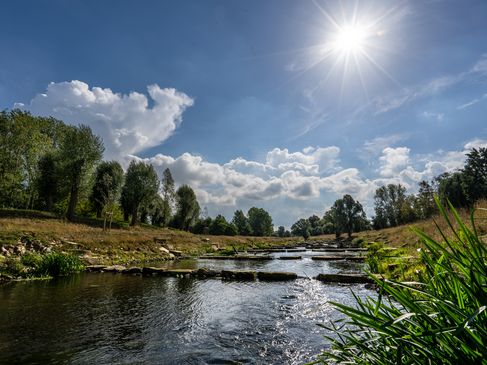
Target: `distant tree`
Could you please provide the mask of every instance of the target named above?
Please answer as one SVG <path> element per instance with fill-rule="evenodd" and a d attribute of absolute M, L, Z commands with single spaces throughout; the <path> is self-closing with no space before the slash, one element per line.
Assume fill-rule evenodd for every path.
<path fill-rule="evenodd" d="M 122 189 L 121 204 L 125 212 L 130 212 L 131 218 L 131 225 L 137 225 L 139 209 L 144 204 L 149 202 L 157 195 L 159 188 L 159 179 L 152 165 L 141 162 L 131 161 L 126 173 L 125 179 L 125 183 Z"/>
<path fill-rule="evenodd" d="M 400 184 L 389 184 L 389 185 L 380 187 L 376 191 L 374 199 L 375 201 L 375 212 L 376 216 L 374 220 L 374 225 L 378 228 L 383 228 L 388 226 L 393 227 L 401 223 L 401 209 L 405 199 L 406 188 Z"/>
<path fill-rule="evenodd" d="M 248 236 L 252 234 L 252 230 L 249 221 L 245 215 L 242 210 L 236 210 L 233 217 L 232 222 L 235 226 L 239 235 Z"/>
<path fill-rule="evenodd" d="M 230 236 L 234 236 L 238 234 L 237 228 L 236 227 L 233 223 L 229 222 L 225 230 L 225 235 Z"/>
<path fill-rule="evenodd" d="M 352 196 L 347 194 L 343 196 L 343 212 L 344 216 L 343 225 L 344 230 L 347 232 L 349 238 L 351 237 L 352 233 L 357 231 L 361 225 L 362 221 L 366 219 L 365 213 L 361 204 L 353 199 Z"/>
<path fill-rule="evenodd" d="M 480 148 L 478 149 L 474 148 L 469 152 L 467 154 L 467 158 L 466 163 L 462 171 L 462 187 L 467 199 L 468 204 L 471 208 L 476 201 L 483 198 L 487 198 L 487 148 Z"/>
<path fill-rule="evenodd" d="M 209 228 L 209 233 L 213 235 L 224 235 L 226 232 L 228 224 L 224 216 L 218 214 L 212 222 Z"/>
<path fill-rule="evenodd" d="M 419 190 L 417 195 L 415 212 L 419 219 L 424 219 L 428 218 L 432 216 L 436 210 L 436 205 L 434 199 L 435 192 L 433 186 L 429 183 L 424 180 L 419 183 Z"/>
<path fill-rule="evenodd" d="M 90 200 L 94 208 L 97 217 L 100 218 L 104 209 L 108 205 L 113 207 L 114 202 L 118 200 L 123 181 L 123 170 L 119 163 L 115 161 L 102 161 L 97 167 L 95 172 L 94 183 L 92 188 L 92 192 L 90 196 Z"/>
<path fill-rule="evenodd" d="M 53 153 L 47 153 L 38 161 L 38 174 L 36 184 L 38 196 L 42 202 L 40 206 L 48 211 L 51 211 L 55 202 L 58 198 L 59 184 L 59 173 L 56 158 Z"/>
<path fill-rule="evenodd" d="M 151 224 L 155 226 L 164 226 L 166 222 L 165 221 L 164 211 L 165 207 L 164 206 L 165 202 L 159 194 L 156 194 L 149 202 L 147 205 L 147 215 L 150 216 Z"/>
<path fill-rule="evenodd" d="M 437 178 L 438 184 L 438 194 L 442 204 L 446 204 L 447 200 L 450 201 L 453 206 L 458 207 L 464 207 L 468 206 L 468 198 L 464 190 L 464 186 L 463 181 L 464 180 L 462 172 L 455 172 L 451 174 L 447 173 L 443 174 Z"/>
<path fill-rule="evenodd" d="M 344 201 L 343 199 L 337 199 L 334 203 L 330 210 L 328 215 L 325 214 L 325 218 L 330 222 L 330 228 L 332 228 L 336 238 L 340 237 L 342 233 L 346 231 L 347 216 L 346 213 Z"/>
<path fill-rule="evenodd" d="M 174 224 L 177 228 L 188 231 L 196 222 L 199 216 L 200 211 L 200 207 L 197 200 L 196 196 L 193 190 L 190 186 L 186 185 L 181 185 L 176 192 L 176 201 L 177 209 L 176 213 L 174 217 Z"/>
<path fill-rule="evenodd" d="M 285 236 L 285 227 L 283 226 L 279 226 L 277 232 L 278 237 L 282 237 L 281 238 Z"/>
<path fill-rule="evenodd" d="M 291 232 L 288 230 L 286 230 L 284 234 L 284 237 L 291 237 Z"/>
<path fill-rule="evenodd" d="M 169 223 L 172 216 L 173 208 L 175 205 L 175 198 L 176 200 L 175 191 L 175 184 L 170 169 L 166 168 L 163 173 L 162 186 L 162 197 L 164 202 L 162 207 L 161 214 L 161 222 L 162 226 L 167 226 Z"/>
<path fill-rule="evenodd" d="M 298 221 L 294 223 L 291 227 L 291 233 L 296 236 L 301 236 L 306 240 L 308 239 L 310 235 L 311 225 L 308 219 L 299 219 Z"/>
<path fill-rule="evenodd" d="M 210 227 L 212 223 L 212 219 L 209 217 L 205 217 L 207 218 L 200 217 L 196 222 L 192 228 L 192 232 L 196 234 L 209 234 L 209 227 Z"/>
<path fill-rule="evenodd" d="M 400 219 L 401 223 L 411 223 L 419 218 L 420 209 L 418 206 L 418 199 L 415 195 L 411 194 L 406 196 L 403 203 L 401 207 L 400 215 Z"/>
<path fill-rule="evenodd" d="M 60 147 L 59 156 L 62 170 L 62 174 L 66 181 L 69 187 L 69 200 L 66 215 L 67 219 L 72 220 L 75 215 L 75 209 L 78 201 L 80 189 L 83 181 L 91 171 L 94 166 L 101 160 L 104 149 L 102 139 L 92 133 L 92 131 L 88 126 L 80 125 L 77 127 L 69 127 L 66 131 L 64 138 Z"/>
<path fill-rule="evenodd" d="M 254 236 L 270 236 L 273 232 L 273 226 L 272 219 L 269 213 L 262 208 L 251 207 L 248 212 L 248 220 Z"/>

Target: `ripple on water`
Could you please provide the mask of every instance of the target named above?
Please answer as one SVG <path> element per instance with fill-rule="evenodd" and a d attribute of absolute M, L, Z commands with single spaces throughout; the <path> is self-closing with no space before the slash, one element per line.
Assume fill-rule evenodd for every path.
<path fill-rule="evenodd" d="M 339 315 L 327 302 L 331 300 L 348 304 L 353 303 L 352 290 L 361 295 L 372 293 L 359 285 L 349 286 L 327 285 L 317 281 L 304 279 L 284 283 L 260 282 L 227 282 L 219 280 L 201 280 L 154 277 L 146 278 L 134 276 L 103 274 L 87 274 L 50 282 L 17 283 L 0 288 L 0 312 L 7 315 L 0 316 L 0 362 L 98 364 L 118 363 L 185 364 L 298 364 L 309 360 L 324 348 L 323 331 L 316 323 L 328 323 Z"/>

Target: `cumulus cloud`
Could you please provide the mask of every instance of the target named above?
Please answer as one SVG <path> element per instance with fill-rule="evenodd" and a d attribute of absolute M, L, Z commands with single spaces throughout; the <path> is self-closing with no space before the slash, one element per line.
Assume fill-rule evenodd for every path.
<path fill-rule="evenodd" d="M 367 206 L 367 214 L 372 214 L 374 193 L 379 186 L 391 183 L 400 183 L 407 187 L 410 192 L 414 192 L 419 181 L 431 179 L 446 171 L 453 171 L 463 166 L 466 152 L 473 147 L 487 146 L 487 140 L 477 139 L 465 143 L 463 149 L 456 151 L 440 151 L 427 155 L 414 155 L 408 147 L 384 147 L 377 159 L 378 168 L 376 176 L 366 177 L 356 167 L 342 168 L 338 167 L 339 155 L 339 147 L 308 147 L 296 152 L 277 148 L 268 152 L 264 161 L 252 161 L 239 157 L 222 164 L 207 161 L 204 157 L 188 153 L 176 157 L 160 154 L 143 160 L 154 165 L 161 177 L 164 168 L 169 168 L 178 184 L 190 184 L 196 192 L 200 204 L 209 207 L 211 214 L 226 213 L 230 219 L 235 209 L 247 209 L 252 206 L 260 206 L 268 209 L 278 225 L 290 226 L 297 218 L 309 215 L 310 211 L 321 214 L 338 198 L 346 194 L 350 194 Z"/>
<path fill-rule="evenodd" d="M 16 107 L 23 107 L 38 115 L 51 116 L 72 124 L 85 124 L 91 127 L 95 133 L 103 137 L 106 149 L 105 158 L 122 158 L 127 155 L 137 153 L 143 150 L 160 144 L 172 135 L 181 122 L 183 111 L 194 103 L 193 99 L 187 95 L 172 88 L 161 88 L 155 84 L 147 86 L 147 92 L 150 99 L 144 94 L 133 91 L 127 94 L 117 93 L 108 88 L 92 87 L 82 81 L 75 80 L 67 82 L 50 83 L 44 93 L 38 94 L 26 105 L 16 103 Z"/>
<path fill-rule="evenodd" d="M 379 159 L 381 165 L 379 171 L 380 175 L 384 177 L 391 177 L 399 173 L 402 169 L 406 167 L 410 161 L 409 156 L 410 148 L 405 147 L 392 148 L 388 147 L 383 150 L 382 156 Z"/>

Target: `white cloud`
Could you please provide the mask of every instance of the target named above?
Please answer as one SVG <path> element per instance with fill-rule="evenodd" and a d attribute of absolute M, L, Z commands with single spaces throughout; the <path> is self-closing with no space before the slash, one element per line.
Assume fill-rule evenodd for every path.
<path fill-rule="evenodd" d="M 427 119 L 434 119 L 438 121 L 442 121 L 444 118 L 444 113 L 440 113 L 424 111 L 422 115 Z"/>
<path fill-rule="evenodd" d="M 470 101 L 458 106 L 457 109 L 458 110 L 462 110 L 474 105 L 487 98 L 487 92 L 480 97 L 481 98 L 476 98 Z"/>
<path fill-rule="evenodd" d="M 407 87 L 403 89 L 400 93 L 389 95 L 383 97 L 375 98 L 372 102 L 375 112 L 375 114 L 382 114 L 401 107 L 404 105 L 419 99 L 434 95 L 451 87 L 458 84 L 471 79 L 476 79 L 487 76 L 487 54 L 484 54 L 470 69 L 456 74 L 445 75 L 431 80 L 425 83 Z"/>
<path fill-rule="evenodd" d="M 430 180 L 443 172 L 457 170 L 463 166 L 466 152 L 472 147 L 487 146 L 487 140 L 478 139 L 466 142 L 462 150 L 456 151 L 440 151 L 427 155 L 415 155 L 405 146 L 383 148 L 377 160 L 379 169 L 377 175 L 366 178 L 357 167 L 343 168 L 338 167 L 339 153 L 338 147 L 308 147 L 296 152 L 277 148 L 268 152 L 264 162 L 247 160 L 239 157 L 222 164 L 210 162 L 201 156 L 188 153 L 175 157 L 160 154 L 143 160 L 153 164 L 161 177 L 165 167 L 170 169 L 177 184 L 190 184 L 196 192 L 200 205 L 208 207 L 211 215 L 225 213 L 230 220 L 235 209 L 247 209 L 253 206 L 263 207 L 270 212 L 275 224 L 289 226 L 299 218 L 308 216 L 312 213 L 322 215 L 336 199 L 346 194 L 350 194 L 364 204 L 369 215 L 373 215 L 373 197 L 376 189 L 383 184 L 400 183 L 407 187 L 409 192 L 414 192 L 420 180 Z"/>
<path fill-rule="evenodd" d="M 381 176 L 386 177 L 392 177 L 396 175 L 404 168 L 408 165 L 410 161 L 409 156 L 410 149 L 406 147 L 402 147 L 394 148 L 388 147 L 383 150 L 383 154 L 379 159 L 380 163 L 380 167 L 379 172 Z"/>
<path fill-rule="evenodd" d="M 98 135 L 102 136 L 106 148 L 105 157 L 109 159 L 114 158 L 122 158 L 127 155 L 137 153 L 145 149 L 158 145 L 170 137 L 182 121 L 182 115 L 185 109 L 193 104 L 194 100 L 187 95 L 172 88 L 161 88 L 155 84 L 147 86 L 147 91 L 151 100 L 144 94 L 133 91 L 127 94 L 115 93 L 110 88 L 91 87 L 82 81 L 75 80 L 68 82 L 50 83 L 44 93 L 37 94 L 27 105 L 18 104 L 14 106 L 25 108 L 38 115 L 52 116 L 72 124 L 85 124 L 91 127 Z"/>

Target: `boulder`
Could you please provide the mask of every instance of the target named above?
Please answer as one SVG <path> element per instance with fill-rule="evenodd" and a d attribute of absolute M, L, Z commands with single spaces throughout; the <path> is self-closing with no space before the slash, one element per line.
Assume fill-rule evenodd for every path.
<path fill-rule="evenodd" d="M 142 270 L 142 274 L 145 275 L 162 275 L 166 270 L 162 268 L 150 267 L 143 267 Z"/>
<path fill-rule="evenodd" d="M 296 273 L 288 272 L 259 272 L 258 271 L 257 276 L 260 281 L 281 281 L 294 280 L 298 278 L 297 274 Z"/>
<path fill-rule="evenodd" d="M 314 278 L 326 283 L 375 283 L 372 279 L 364 275 L 360 274 L 320 274 Z"/>
<path fill-rule="evenodd" d="M 127 274 L 142 274 L 142 268 L 138 267 L 129 267 L 131 268 L 127 268 L 123 270 L 122 269 L 122 273 Z"/>
<path fill-rule="evenodd" d="M 125 266 L 119 265 L 111 265 L 113 266 L 108 266 L 103 269 L 104 272 L 108 272 L 119 273 L 123 272 L 126 268 Z"/>
<path fill-rule="evenodd" d="M 219 271 L 214 270 L 206 268 L 200 268 L 193 274 L 197 277 L 200 278 L 210 278 L 217 277 L 221 276 L 221 272 Z"/>
<path fill-rule="evenodd" d="M 252 271 L 234 270 L 222 270 L 221 273 L 222 278 L 228 280 L 242 280 L 248 281 L 248 280 L 252 281 L 256 280 L 256 272 Z"/>

